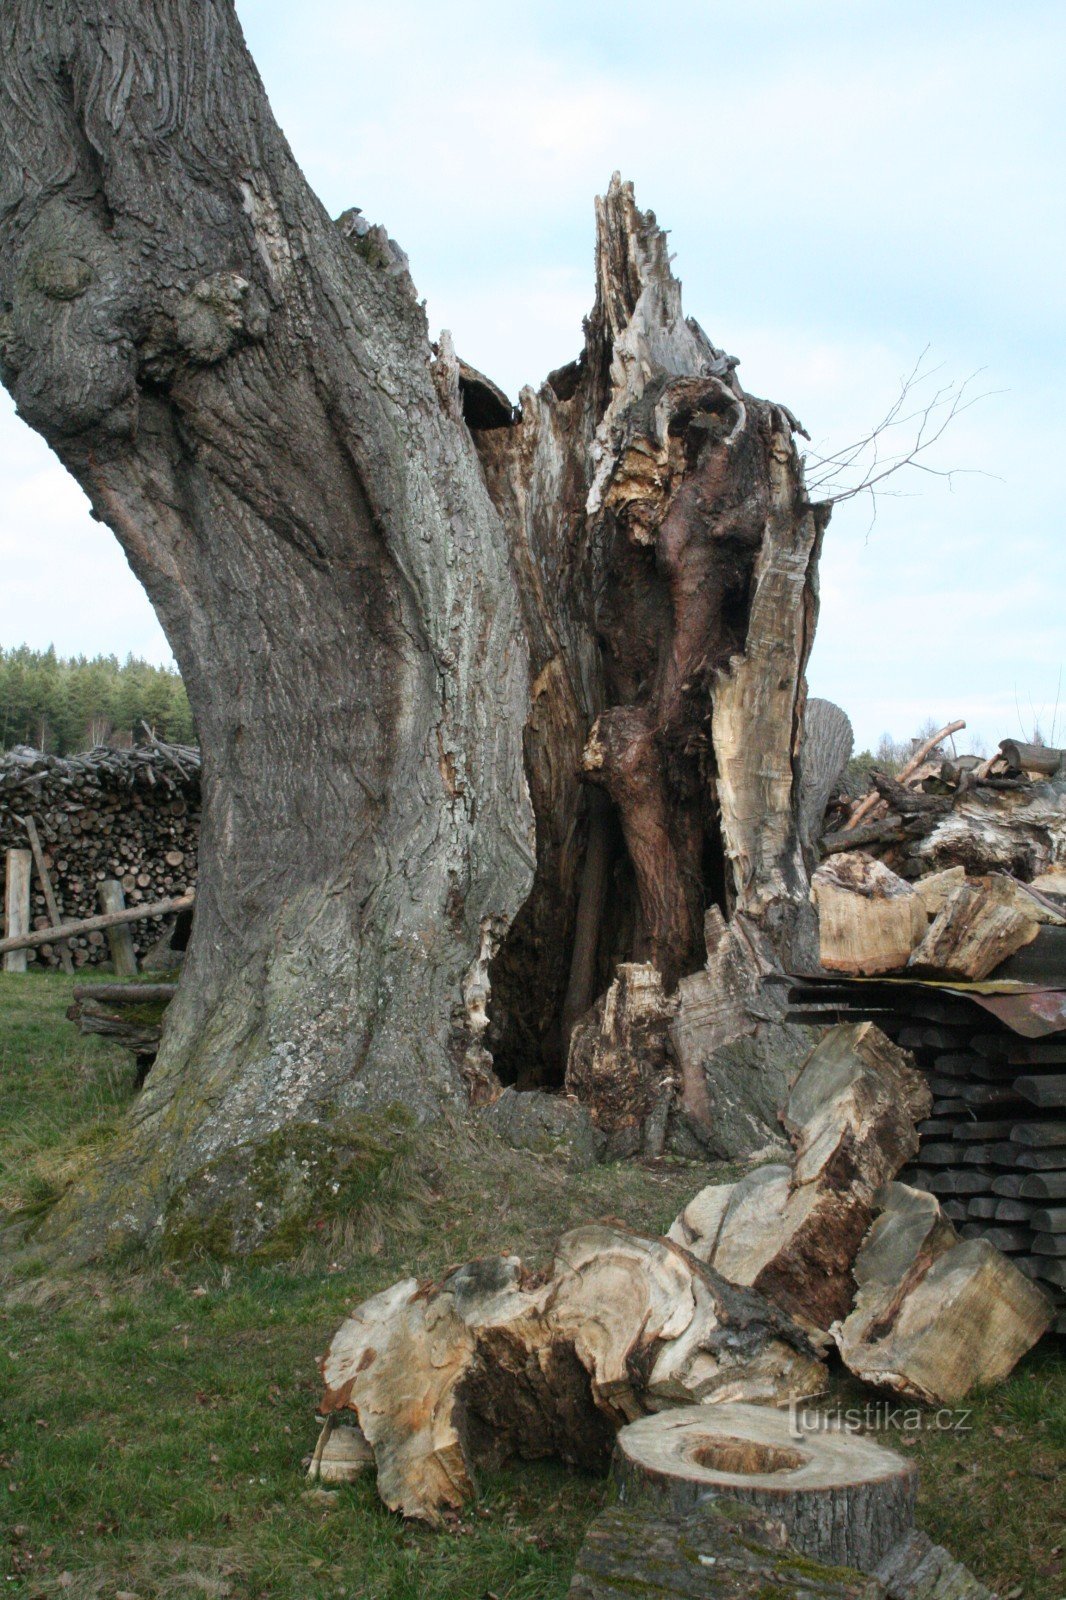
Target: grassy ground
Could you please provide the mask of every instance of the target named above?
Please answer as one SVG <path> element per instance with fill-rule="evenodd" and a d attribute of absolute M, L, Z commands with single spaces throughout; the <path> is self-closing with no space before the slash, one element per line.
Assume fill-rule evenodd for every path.
<path fill-rule="evenodd" d="M 699 1168 L 616 1168 L 575 1175 L 490 1140 L 444 1129 L 397 1153 L 379 1196 L 355 1218 L 311 1234 L 298 1262 L 273 1267 L 143 1264 L 135 1271 L 60 1277 L 22 1265 L 8 1273 L 0 1303 L 0 1517 L 8 1590 L 26 1595 L 142 1600 L 218 1597 L 317 1600 L 562 1600 L 584 1528 L 604 1499 L 602 1483 L 552 1466 L 518 1467 L 483 1482 L 481 1497 L 458 1530 L 437 1534 L 404 1524 L 380 1507 L 371 1479 L 334 1492 L 309 1491 L 301 1465 L 314 1443 L 315 1360 L 350 1305 L 406 1273 L 433 1274 L 473 1254 L 513 1249 L 536 1259 L 568 1224 L 610 1214 L 658 1231 L 708 1175 Z M 1009 1383 L 975 1405 L 968 1433 L 895 1434 L 921 1461 L 923 1523 L 1004 1595 L 1050 1600 L 1063 1597 L 1061 1473 L 1066 1455 L 1066 1373 L 1060 1355 L 1049 1345 L 1028 1358 Z M 129 1059 L 64 1022 L 70 983 L 59 976 L 0 977 L 0 1209 L 32 1218 L 108 1136 L 132 1091 Z M 838 1378 L 833 1401 L 863 1405 L 871 1396 Z"/>

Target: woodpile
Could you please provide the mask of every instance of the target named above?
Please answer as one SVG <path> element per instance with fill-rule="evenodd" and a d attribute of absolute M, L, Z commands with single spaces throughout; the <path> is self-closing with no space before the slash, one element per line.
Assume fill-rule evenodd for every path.
<path fill-rule="evenodd" d="M 39 861 L 32 879 L 31 929 L 55 927 L 57 910 L 63 923 L 91 918 L 101 911 L 99 888 L 107 880 L 118 881 L 129 909 L 186 895 L 195 885 L 200 815 L 200 760 L 198 750 L 155 743 L 126 751 L 100 747 L 81 755 L 57 758 L 21 747 L 0 757 L 0 858 L 30 845 L 29 823 L 35 830 L 55 900 L 50 907 Z M 110 951 L 106 932 L 99 928 L 73 936 L 68 942 L 72 965 L 79 968 L 108 960 Z M 159 939 L 164 922 L 158 918 L 130 924 L 134 950 L 141 957 Z M 63 953 L 56 944 L 46 943 L 27 950 L 28 961 L 59 967 Z"/>

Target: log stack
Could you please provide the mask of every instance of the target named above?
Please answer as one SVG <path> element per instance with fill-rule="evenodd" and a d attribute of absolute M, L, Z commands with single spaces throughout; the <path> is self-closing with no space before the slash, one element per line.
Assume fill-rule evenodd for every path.
<path fill-rule="evenodd" d="M 100 911 L 99 885 L 110 878 L 120 881 L 127 906 L 146 905 L 185 893 L 195 886 L 200 818 L 200 751 L 157 743 L 128 750 L 99 747 L 83 754 L 58 758 L 22 746 L 0 757 L 0 854 L 27 847 L 26 817 L 35 822 L 58 904 L 65 921 L 91 917 Z M 105 932 L 85 932 L 71 941 L 74 966 L 81 967 L 106 961 L 110 953 Z M 34 873 L 30 925 L 36 929 L 54 926 L 39 873 Z M 134 947 L 139 957 L 159 939 L 163 922 L 155 919 L 132 925 Z M 46 944 L 27 952 L 29 962 L 51 967 L 60 966 L 59 948 Z"/>

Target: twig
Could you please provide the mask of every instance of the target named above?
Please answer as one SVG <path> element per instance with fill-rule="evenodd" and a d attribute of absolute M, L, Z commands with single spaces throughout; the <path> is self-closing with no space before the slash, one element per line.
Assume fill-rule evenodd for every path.
<path fill-rule="evenodd" d="M 966 727 L 965 720 L 957 720 L 946 725 L 922 744 L 899 773 L 896 780 L 899 784 L 905 784 L 907 779 L 920 767 L 927 755 L 941 743 L 943 739 Z M 873 808 L 881 799 L 879 792 L 874 788 L 858 806 L 841 831 L 847 832 L 853 829 Z"/>

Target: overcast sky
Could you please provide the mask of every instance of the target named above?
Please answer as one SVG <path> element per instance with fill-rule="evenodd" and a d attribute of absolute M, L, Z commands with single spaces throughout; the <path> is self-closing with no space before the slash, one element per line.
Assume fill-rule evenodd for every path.
<path fill-rule="evenodd" d="M 875 0 L 677 0 L 668 8 L 610 0 L 390 0 L 238 0 L 238 9 L 276 112 L 310 180 L 334 214 L 355 203 L 405 246 L 434 331 L 451 327 L 460 353 L 516 395 L 577 352 L 591 296 L 592 199 L 618 167 L 669 230 L 686 306 L 717 344 L 738 355 L 748 389 L 788 403 L 821 446 L 839 447 L 867 433 L 927 345 L 940 382 L 973 374 L 986 398 L 958 418 L 927 461 L 954 478 L 912 473 L 872 512 L 863 498 L 837 508 L 827 535 L 811 689 L 849 710 L 861 745 L 960 715 L 986 744 L 1051 725 L 1062 676 L 1057 736 L 1066 735 L 1066 556 L 1056 466 L 1062 449 L 1066 250 L 1063 120 L 1066 10 L 1062 4 Z M 90 520 L 81 493 L 0 395 L 0 642 L 170 658 L 165 641 L 110 532 Z"/>

